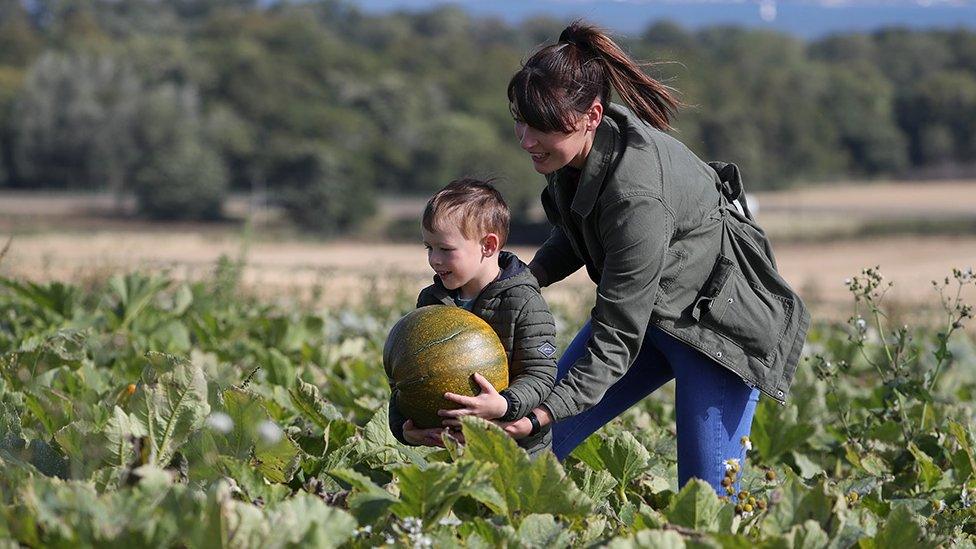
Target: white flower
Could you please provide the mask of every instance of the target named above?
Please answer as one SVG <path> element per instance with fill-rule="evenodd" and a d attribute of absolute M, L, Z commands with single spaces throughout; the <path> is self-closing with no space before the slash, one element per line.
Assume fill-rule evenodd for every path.
<path fill-rule="evenodd" d="M 852 282 L 852 279 L 850 278 L 845 278 L 844 283 L 845 286 L 849 286 Z"/>
<path fill-rule="evenodd" d="M 973 503 L 973 492 L 969 488 L 964 486 L 962 489 L 960 500 L 961 503 L 964 508 L 969 508 Z"/>
<path fill-rule="evenodd" d="M 457 526 L 463 523 L 455 516 L 451 515 L 441 519 L 437 523 L 443 526 Z"/>
<path fill-rule="evenodd" d="M 433 541 L 431 537 L 426 535 L 419 535 L 414 537 L 413 538 L 413 547 L 419 549 L 429 548 L 433 546 Z"/>
<path fill-rule="evenodd" d="M 935 512 L 938 513 L 944 510 L 946 505 L 944 501 L 945 500 L 940 499 L 933 502 L 933 507 Z"/>
<path fill-rule="evenodd" d="M 257 427 L 257 432 L 262 441 L 268 444 L 274 444 L 282 440 L 284 434 L 280 427 L 275 422 L 268 420 L 264 420 Z"/>
<path fill-rule="evenodd" d="M 752 450 L 752 443 L 749 437 L 747 436 L 743 436 L 740 440 L 741 443 L 747 452 Z"/>
<path fill-rule="evenodd" d="M 395 541 L 393 537 L 391 535 L 387 535 L 385 538 L 385 544 L 389 545 L 393 545 Z"/>
<path fill-rule="evenodd" d="M 739 460 L 736 458 L 731 458 L 724 461 L 725 469 L 727 471 L 738 470 L 739 466 Z"/>
<path fill-rule="evenodd" d="M 234 426 L 234 423 L 231 417 L 226 413 L 217 411 L 210 414 L 206 419 L 206 424 L 209 428 L 221 433 L 226 434 L 232 431 Z"/>
<path fill-rule="evenodd" d="M 409 534 L 416 534 L 422 531 L 423 524 L 421 519 L 413 517 L 408 517 L 403 520 L 403 526 L 405 527 Z"/>
<path fill-rule="evenodd" d="M 865 319 L 861 318 L 857 318 L 855 322 L 855 324 L 858 329 L 862 331 L 866 329 L 866 323 Z"/>

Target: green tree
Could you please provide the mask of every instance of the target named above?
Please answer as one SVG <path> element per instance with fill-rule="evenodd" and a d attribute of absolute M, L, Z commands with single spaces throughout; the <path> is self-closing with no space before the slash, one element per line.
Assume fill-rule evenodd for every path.
<path fill-rule="evenodd" d="M 351 230 L 364 219 L 375 212 L 375 196 L 368 182 L 354 179 L 349 167 L 343 163 L 340 155 L 324 146 L 289 146 L 281 144 L 282 150 L 292 151 L 287 155 L 283 153 L 276 156 L 267 174 L 274 200 L 285 208 L 293 222 L 305 229 L 328 235 Z"/>
<path fill-rule="evenodd" d="M 30 68 L 12 118 L 14 130 L 14 155 L 18 173 L 30 181 L 45 186 L 91 189 L 109 188 L 119 193 L 124 190 L 129 170 L 138 153 L 132 134 L 143 88 L 138 76 L 126 65 L 114 58 L 45 53 Z"/>
<path fill-rule="evenodd" d="M 830 91 L 823 96 L 823 114 L 838 131 L 840 145 L 847 154 L 847 171 L 857 174 L 896 174 L 908 166 L 907 142 L 895 119 L 895 90 L 879 71 L 870 65 L 861 64 L 853 66 L 845 65 L 831 66 L 828 73 L 827 87 Z"/>
<path fill-rule="evenodd" d="M 219 217 L 227 185 L 227 174 L 222 158 L 206 132 L 206 123 L 200 110 L 198 93 L 192 88 L 164 85 L 148 94 L 142 107 L 136 136 L 141 146 L 142 155 L 135 169 L 135 190 L 140 212 L 149 217 L 160 219 L 213 219 Z"/>

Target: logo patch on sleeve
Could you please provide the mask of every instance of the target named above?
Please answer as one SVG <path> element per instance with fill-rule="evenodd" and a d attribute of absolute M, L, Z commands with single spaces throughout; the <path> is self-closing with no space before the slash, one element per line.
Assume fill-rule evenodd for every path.
<path fill-rule="evenodd" d="M 536 349 L 540 352 L 547 357 L 551 357 L 556 353 L 556 348 L 550 343 L 547 342 Z"/>

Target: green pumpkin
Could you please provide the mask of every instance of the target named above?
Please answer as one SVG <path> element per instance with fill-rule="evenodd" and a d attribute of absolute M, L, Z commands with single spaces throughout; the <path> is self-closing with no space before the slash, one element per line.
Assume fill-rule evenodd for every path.
<path fill-rule="evenodd" d="M 483 320 L 465 309 L 441 305 L 431 305 L 414 310 L 403 317 L 391 330 L 386 341 L 383 356 L 384 368 L 392 386 L 398 393 L 395 404 L 404 416 L 413 420 L 417 428 L 441 427 L 443 418 L 437 415 L 438 409 L 453 409 L 461 406 L 442 398 L 445 392 L 474 396 L 481 392 L 471 375 L 480 372 L 499 392 L 508 386 L 508 368 L 506 352 L 494 330 Z"/>

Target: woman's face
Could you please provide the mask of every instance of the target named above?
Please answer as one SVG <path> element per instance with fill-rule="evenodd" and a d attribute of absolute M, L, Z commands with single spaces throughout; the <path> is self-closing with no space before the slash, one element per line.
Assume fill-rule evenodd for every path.
<path fill-rule="evenodd" d="M 523 150 L 530 154 L 535 170 L 544 176 L 568 165 L 582 170 L 592 145 L 595 130 L 602 119 L 602 105 L 595 101 L 588 112 L 581 115 L 574 130 L 568 133 L 560 132 L 543 132 L 530 126 L 522 121 L 515 121 L 515 133 Z"/>

